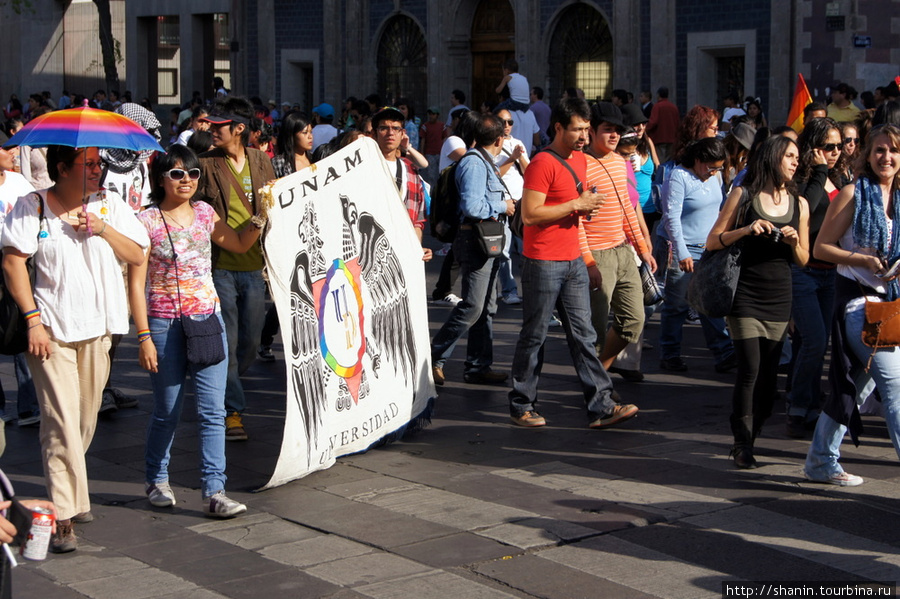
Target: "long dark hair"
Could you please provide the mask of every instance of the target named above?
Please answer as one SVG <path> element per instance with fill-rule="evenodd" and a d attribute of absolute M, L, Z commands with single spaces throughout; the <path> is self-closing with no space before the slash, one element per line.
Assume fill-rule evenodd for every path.
<path fill-rule="evenodd" d="M 792 180 L 786 180 L 783 176 L 781 169 L 781 163 L 790 146 L 797 146 L 792 139 L 782 136 L 774 136 L 765 140 L 753 153 L 748 162 L 746 174 L 742 184 L 751 197 L 759 194 L 770 180 L 776 189 L 783 187 L 791 194 L 796 194 L 796 183 Z"/>
<path fill-rule="evenodd" d="M 797 142 L 800 153 L 800 161 L 794 179 L 800 184 L 808 182 L 815 164 L 815 150 L 826 145 L 830 130 L 836 130 L 841 137 L 841 129 L 835 121 L 827 116 L 810 120 L 806 122 L 803 130 L 800 134 Z M 840 158 L 833 168 L 829 170 L 828 177 L 836 187 L 840 187 Z"/>
<path fill-rule="evenodd" d="M 188 170 L 201 167 L 196 153 L 186 146 L 179 144 L 172 144 L 167 148 L 166 153 L 157 154 L 150 168 L 151 191 L 150 196 L 151 201 L 158 205 L 164 198 L 165 194 L 162 182 L 164 174 L 175 167 L 180 160 L 183 169 Z"/>
<path fill-rule="evenodd" d="M 289 160 L 291 165 L 293 165 L 295 150 L 294 143 L 295 135 L 303 131 L 307 126 L 312 125 L 310 121 L 302 112 L 291 112 L 284 118 L 277 138 L 278 154 Z"/>

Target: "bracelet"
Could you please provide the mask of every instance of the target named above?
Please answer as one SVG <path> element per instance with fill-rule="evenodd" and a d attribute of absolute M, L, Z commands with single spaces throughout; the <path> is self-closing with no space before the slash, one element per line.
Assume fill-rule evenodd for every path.
<path fill-rule="evenodd" d="M 144 342 L 152 339 L 151 336 L 147 335 L 146 337 L 141 338 L 140 337 L 138 341 L 139 345 Z"/>
<path fill-rule="evenodd" d="M 105 231 L 107 227 L 107 223 L 103 220 L 103 228 L 99 231 L 95 233 L 93 233 L 93 235 L 102 237 L 102 236 Z"/>
<path fill-rule="evenodd" d="M 724 231 L 718 235 L 718 239 L 721 245 L 725 248 L 730 247 L 723 241 L 723 237 Z"/>
<path fill-rule="evenodd" d="M 38 322 L 32 325 L 27 327 L 29 329 L 35 328 L 38 326 L 42 325 L 42 323 L 43 322 L 39 321 Z"/>
<path fill-rule="evenodd" d="M 31 311 L 29 311 L 24 313 L 24 318 L 27 320 L 33 318 L 38 317 L 42 314 L 41 313 L 39 309 L 35 309 Z"/>

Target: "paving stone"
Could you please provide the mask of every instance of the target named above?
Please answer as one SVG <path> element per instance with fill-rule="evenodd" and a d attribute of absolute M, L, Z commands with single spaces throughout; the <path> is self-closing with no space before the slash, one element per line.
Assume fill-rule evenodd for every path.
<path fill-rule="evenodd" d="M 355 590 L 374 599 L 408 599 L 412 597 L 419 599 L 446 599 L 450 598 L 483 599 L 514 599 L 516 596 L 450 573 L 439 571 L 422 575 L 418 575 L 359 587 Z"/>
<path fill-rule="evenodd" d="M 498 558 L 518 551 L 513 547 L 506 545 L 473 533 L 460 533 L 444 537 L 393 548 L 393 552 L 425 564 L 438 568 L 445 568 L 465 565 Z"/>
<path fill-rule="evenodd" d="M 182 564 L 173 564 L 168 567 L 169 571 L 200 586 L 211 588 L 217 584 L 233 581 L 261 574 L 273 573 L 285 569 L 284 565 L 250 551 L 237 551 L 235 552 Z"/>
<path fill-rule="evenodd" d="M 249 599 L 293 597 L 300 597 L 304 599 L 331 598 L 340 588 L 328 582 L 305 573 L 292 569 L 283 570 L 226 582 L 210 583 L 209 588 L 227 597 L 234 599 Z"/>
<path fill-rule="evenodd" d="M 226 596 L 207 589 L 194 588 L 177 592 L 171 594 L 161 595 L 156 599 L 226 599 Z"/>
<path fill-rule="evenodd" d="M 700 597 L 721 597 L 721 581 L 726 578 L 722 573 L 696 566 L 669 555 L 650 550 L 610 535 L 604 535 L 570 545 L 539 551 L 536 556 L 610 581 L 648 595 L 673 599 L 696 599 Z"/>
<path fill-rule="evenodd" d="M 24 565 L 20 565 L 11 572 L 12 596 L 16 599 L 85 599 L 85 595 L 51 580 L 42 575 L 38 571 L 30 569 Z"/>
<path fill-rule="evenodd" d="M 102 578 L 115 575 L 126 571 L 147 568 L 147 565 L 137 560 L 126 557 L 107 556 L 84 554 L 79 551 L 67 559 L 52 559 L 53 555 L 45 561 L 41 562 L 37 568 L 62 584 L 70 584 L 81 581 Z"/>
<path fill-rule="evenodd" d="M 431 568 L 415 561 L 398 556 L 383 552 L 375 552 L 329 562 L 314 566 L 305 570 L 310 574 L 339 585 L 352 587 L 428 572 Z"/>
<path fill-rule="evenodd" d="M 646 594 L 629 587 L 571 568 L 559 563 L 539 558 L 533 555 L 520 555 L 510 559 L 496 560 L 476 566 L 473 570 L 487 577 L 503 582 L 511 587 L 545 599 L 595 599 L 599 597 L 606 599 L 650 599 L 655 596 Z"/>
<path fill-rule="evenodd" d="M 118 549 L 122 553 L 151 566 L 163 569 L 169 569 L 174 566 L 191 563 L 215 557 L 229 557 L 234 560 L 243 553 L 240 549 L 229 543 L 207 536 L 186 532 L 175 541 L 170 540 L 136 545 L 126 544 Z"/>
<path fill-rule="evenodd" d="M 578 540 L 596 535 L 599 532 L 593 529 L 562 521 L 543 518 L 526 518 L 515 522 L 487 528 L 476 532 L 480 535 L 522 549 L 529 549 Z"/>
<path fill-rule="evenodd" d="M 372 547 L 333 535 L 318 535 L 312 538 L 288 543 L 277 544 L 265 547 L 259 550 L 260 554 L 272 560 L 285 564 L 302 568 L 330 561 L 371 553 L 377 551 Z"/>
<path fill-rule="evenodd" d="M 69 586 L 93 599 L 121 599 L 125 597 L 132 599 L 144 599 L 158 596 L 161 588 L 169 592 L 179 592 L 199 590 L 197 586 L 171 573 L 153 568 L 143 568 L 118 575 L 74 583 Z"/>

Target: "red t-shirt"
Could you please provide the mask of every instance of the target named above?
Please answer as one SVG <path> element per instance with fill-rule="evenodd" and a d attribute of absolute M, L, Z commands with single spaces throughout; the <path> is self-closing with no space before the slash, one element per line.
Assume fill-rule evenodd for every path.
<path fill-rule="evenodd" d="M 580 257 L 578 231 L 579 215 L 572 213 L 565 217 L 549 224 L 528 226 L 524 228 L 523 252 L 526 257 L 539 260 L 548 260 L 569 261 Z M 536 155 L 524 173 L 524 189 L 546 194 L 545 204 L 549 206 L 571 201 L 579 196 L 574 179 L 569 171 L 550 152 L 544 151 Z M 574 171 L 583 185 L 586 180 L 586 159 L 581 151 L 574 151 L 566 161 Z"/>
<path fill-rule="evenodd" d="M 423 141 L 422 152 L 427 155 L 439 155 L 442 145 L 444 137 L 444 123 L 440 121 L 433 122 L 427 121 L 420 126 L 420 135 Z"/>

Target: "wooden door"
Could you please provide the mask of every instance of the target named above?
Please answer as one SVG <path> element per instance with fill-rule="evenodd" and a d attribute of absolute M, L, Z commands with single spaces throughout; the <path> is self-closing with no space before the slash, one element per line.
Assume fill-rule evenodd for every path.
<path fill-rule="evenodd" d="M 502 65 L 507 59 L 515 57 L 515 20 L 513 10 L 508 0 L 482 0 L 477 9 L 473 21 L 471 42 L 472 58 L 471 94 L 467 102 L 470 108 L 477 110 L 482 102 L 490 100 L 496 103 L 501 97 L 494 91 L 502 78 Z"/>

